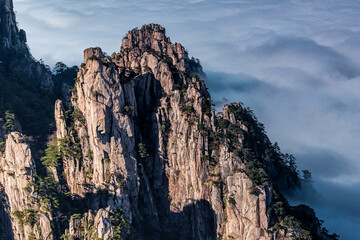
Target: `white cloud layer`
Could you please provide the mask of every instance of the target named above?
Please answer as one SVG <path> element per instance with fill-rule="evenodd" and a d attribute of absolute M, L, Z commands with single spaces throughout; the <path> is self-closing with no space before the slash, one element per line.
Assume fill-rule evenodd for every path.
<path fill-rule="evenodd" d="M 121 0 L 86 0 L 71 1 L 39 0 L 13 0 L 20 27 L 27 31 L 28 39 L 33 55 L 51 65 L 58 61 L 62 61 L 69 65 L 81 63 L 83 50 L 88 47 L 99 46 L 109 53 L 119 50 L 122 38 L 129 29 L 153 22 L 162 24 L 173 41 L 182 43 L 189 50 L 190 54 L 200 59 L 208 74 L 208 84 L 215 100 L 221 103 L 224 95 L 230 101 L 242 101 L 253 109 L 266 128 L 273 141 L 278 141 L 283 150 L 298 155 L 298 165 L 313 172 L 316 187 L 323 197 L 323 204 L 314 206 L 331 230 L 341 234 L 343 239 L 352 239 L 360 234 L 360 209 L 356 206 L 360 196 L 360 50 L 360 0 L 314 0 L 310 1 L 286 0 L 184 0 L 180 1 L 166 0 Z"/>

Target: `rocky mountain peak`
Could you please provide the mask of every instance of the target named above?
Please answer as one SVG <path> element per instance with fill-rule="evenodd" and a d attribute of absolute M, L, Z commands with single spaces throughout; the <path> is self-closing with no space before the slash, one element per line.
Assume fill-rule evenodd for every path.
<path fill-rule="evenodd" d="M 121 52 L 122 56 L 129 59 L 130 61 L 146 54 L 152 55 L 163 60 L 166 60 L 170 62 L 180 71 L 186 71 L 186 69 L 190 67 L 191 63 L 186 50 L 181 44 L 177 43 L 173 44 L 170 39 L 166 35 L 165 28 L 157 24 L 147 24 L 149 25 L 144 25 L 139 29 L 136 28 L 128 32 L 122 41 Z"/>
<path fill-rule="evenodd" d="M 258 122 L 252 111 L 241 104 L 235 103 L 224 106 L 222 114 L 216 115 L 210 95 L 205 85 L 206 77 L 198 60 L 188 57 L 188 53 L 180 43 L 172 44 L 163 27 L 157 24 L 149 24 L 128 32 L 122 41 L 121 51 L 108 56 L 99 47 L 89 48 L 84 51 L 84 61 L 78 71 L 74 86 L 71 90 L 71 105 L 59 100 L 55 102 L 53 121 L 46 121 L 43 126 L 50 128 L 52 122 L 57 126 L 46 149 L 37 152 L 42 156 L 36 157 L 24 135 L 15 131 L 13 118 L 8 114 L 0 122 L 10 133 L 0 137 L 5 140 L 0 146 L 0 239 L 41 239 L 177 239 L 208 240 L 219 239 L 311 239 L 310 235 L 321 240 L 327 239 L 314 215 L 305 207 L 298 210 L 290 206 L 280 193 L 278 187 L 288 188 L 295 187 L 300 178 L 295 169 L 288 165 L 282 154 L 269 140 L 262 124 Z M 30 58 L 18 58 L 10 50 L 8 55 L 4 55 L 9 71 L 31 80 L 30 76 L 36 76 L 38 85 L 48 82 L 51 90 L 51 77 L 41 64 Z M 11 1 L 2 1 L 1 31 L 5 31 L 4 42 L 16 46 L 21 34 L 16 27 Z M 3 96 L 20 95 L 22 84 L 18 83 L 16 92 L 8 90 L 10 75 L 0 75 L 0 79 L 7 88 Z M 309 212 L 307 221 L 315 224 L 306 225 L 299 212 Z M 44 99 L 34 106 L 50 104 L 48 100 Z M 41 115 L 37 115 L 30 119 L 40 120 Z M 1 227 L 6 225 L 10 227 L 5 232 Z M 24 124 L 22 129 L 28 129 L 29 125 Z M 38 70 L 32 73 L 31 66 Z"/>
<path fill-rule="evenodd" d="M 128 32 L 122 41 L 122 49 L 130 48 L 131 49 L 140 48 L 138 49 L 145 50 L 152 49 L 156 51 L 161 52 L 164 47 L 170 42 L 170 38 L 167 38 L 165 34 L 165 28 L 157 24 L 150 24 L 146 25 L 143 25 L 140 29 L 136 28 Z"/>
<path fill-rule="evenodd" d="M 94 48 L 89 48 L 85 50 L 84 51 L 84 59 L 85 63 L 88 59 L 93 59 L 97 58 L 95 59 L 101 58 L 105 56 L 101 48 L 97 47 L 92 47 Z"/>

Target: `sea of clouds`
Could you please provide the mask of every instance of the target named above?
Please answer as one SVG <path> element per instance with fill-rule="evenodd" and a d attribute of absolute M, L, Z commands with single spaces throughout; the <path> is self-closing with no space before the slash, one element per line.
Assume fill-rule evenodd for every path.
<path fill-rule="evenodd" d="M 356 0 L 270 0 L 266 1 L 254 0 L 156 0 L 150 1 L 118 0 L 74 0 L 14 0 L 19 26 L 27 31 L 28 41 L 34 56 L 53 66 L 58 60 L 70 65 L 82 63 L 82 51 L 87 47 L 99 46 L 109 53 L 119 50 L 122 37 L 129 30 L 147 23 L 160 23 L 165 27 L 173 42 L 181 42 L 189 51 L 190 55 L 200 59 L 208 76 L 207 83 L 218 109 L 226 102 L 241 101 L 254 110 L 260 121 L 264 123 L 272 142 L 278 142 L 284 152 L 295 154 L 300 169 L 309 169 L 313 175 L 313 184 L 320 196 L 305 201 L 316 209 L 318 215 L 328 229 L 341 235 L 341 239 L 351 240 L 360 235 L 360 124 L 360 1 Z M 299 203 L 298 199 L 292 199 L 292 203 Z"/>

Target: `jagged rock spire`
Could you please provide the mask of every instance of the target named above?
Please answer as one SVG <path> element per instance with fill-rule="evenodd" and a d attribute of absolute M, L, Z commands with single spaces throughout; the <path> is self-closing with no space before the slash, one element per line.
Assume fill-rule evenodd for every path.
<path fill-rule="evenodd" d="M 145 50 L 152 49 L 158 52 L 163 52 L 163 50 L 171 42 L 169 37 L 168 39 L 165 34 L 165 28 L 157 24 L 150 24 L 148 25 L 143 25 L 140 30 L 136 28 L 128 32 L 123 39 L 121 48 L 122 50 L 127 49 L 135 49 L 137 48 L 141 50 Z"/>

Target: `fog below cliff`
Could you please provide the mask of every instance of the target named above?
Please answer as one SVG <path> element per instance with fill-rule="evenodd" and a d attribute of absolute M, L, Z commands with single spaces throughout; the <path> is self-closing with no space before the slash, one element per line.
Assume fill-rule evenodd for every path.
<path fill-rule="evenodd" d="M 358 113 L 355 99 L 347 105 L 337 108 L 337 102 L 342 100 L 331 95 L 329 90 L 304 90 L 299 89 L 293 90 L 272 87 L 260 80 L 252 79 L 247 76 L 240 76 L 242 80 L 231 74 L 231 78 L 237 84 L 228 84 L 231 80 L 221 78 L 224 74 L 209 72 L 208 77 L 208 85 L 213 97 L 217 104 L 230 101 L 241 100 L 253 109 L 258 117 L 264 124 L 271 139 L 279 143 L 283 151 L 296 155 L 299 169 L 309 169 L 313 175 L 313 185 L 320 196 L 316 196 L 312 191 L 307 194 L 305 203 L 315 208 L 319 218 L 325 220 L 325 227 L 340 234 L 342 239 L 354 239 L 355 234 L 360 234 L 360 207 L 358 203 L 360 196 L 360 185 L 357 178 L 359 174 L 357 158 L 358 153 L 356 146 L 359 146 L 359 140 L 356 133 Z M 302 202 L 291 198 L 290 203 L 297 204 Z"/>
<path fill-rule="evenodd" d="M 297 1 L 293 0 L 247 1 L 228 0 L 216 1 L 197 0 L 179 1 L 118 1 L 112 0 L 94 1 L 56 1 L 14 0 L 20 27 L 27 31 L 29 45 L 35 57 L 51 65 L 58 61 L 62 61 L 69 65 L 78 64 L 82 61 L 82 50 L 91 46 L 100 46 L 109 53 L 119 50 L 121 38 L 130 28 L 153 22 L 160 23 L 166 28 L 173 42 L 180 42 L 188 49 L 190 54 L 200 59 L 208 76 L 207 84 L 217 105 L 232 101 L 241 101 L 254 110 L 260 121 L 264 123 L 272 141 L 277 141 L 284 152 L 292 153 L 297 157 L 299 169 L 309 169 L 313 174 L 315 188 L 322 197 L 308 203 L 317 210 L 318 215 L 329 229 L 340 234 L 342 239 L 352 239 L 360 234 L 360 150 L 360 36 L 359 21 L 360 1 L 355 0 Z"/>

